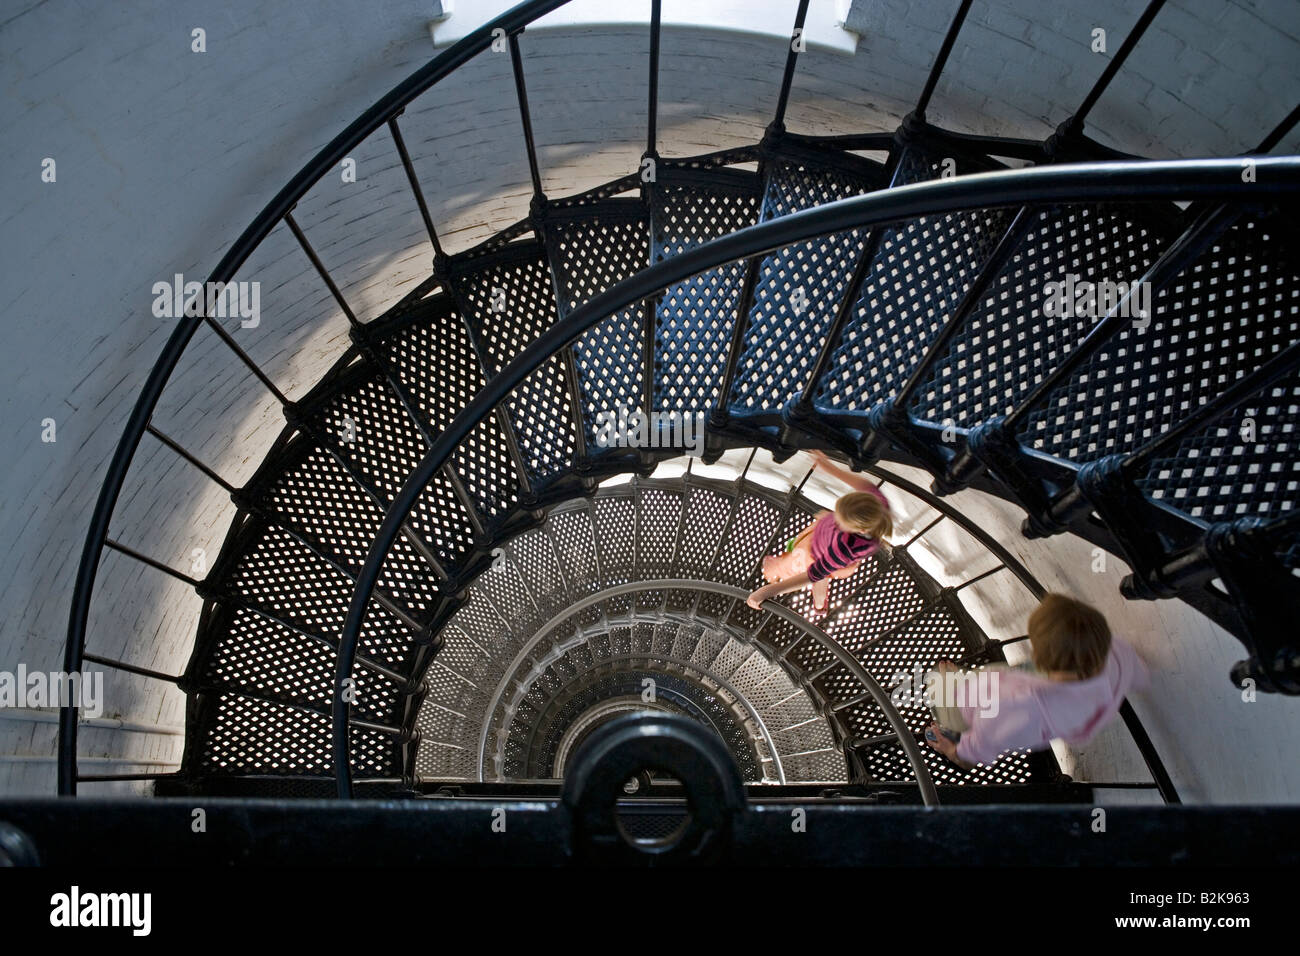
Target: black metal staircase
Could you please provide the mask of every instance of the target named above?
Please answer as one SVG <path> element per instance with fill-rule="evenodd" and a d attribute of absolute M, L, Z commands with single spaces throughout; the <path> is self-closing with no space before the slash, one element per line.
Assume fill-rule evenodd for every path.
<path fill-rule="evenodd" d="M 649 627 L 646 658 L 674 659 L 664 626 L 728 628 L 795 684 L 806 684 L 849 781 L 953 783 L 959 774 L 916 740 L 918 713 L 902 728 L 876 695 L 891 670 L 989 650 L 949 591 L 927 583 L 903 547 L 835 587 L 830 618 L 801 631 L 804 597 L 754 613 L 727 590 L 753 586 L 758 560 L 808 523 L 797 488 L 778 508 L 769 494 L 687 480 L 656 506 L 651 483 L 634 485 L 632 506 L 596 485 L 614 474 L 648 474 L 680 448 L 601 448 L 596 416 L 617 408 L 708 415 L 706 461 L 732 448 L 764 447 L 781 460 L 806 447 L 837 451 L 860 467 L 895 461 L 928 469 L 940 494 L 972 485 L 1023 507 L 1028 535 L 1076 532 L 1130 563 L 1128 598 L 1180 597 L 1237 635 L 1250 653 L 1233 675 L 1269 691 L 1300 693 L 1300 650 L 1292 628 L 1299 605 L 1300 262 L 1290 221 L 1300 189 L 1300 158 L 1267 157 L 1297 113 L 1262 142 L 1248 182 L 1238 159 L 1156 162 L 1114 156 L 1083 136 L 1083 117 L 1161 5 L 1154 2 L 1078 112 L 1046 144 L 957 136 L 926 124 L 924 109 L 969 4 L 963 2 L 916 111 L 893 136 L 794 137 L 781 125 L 797 55 L 791 52 L 776 119 L 761 144 L 683 160 L 657 156 L 654 135 L 659 2 L 652 2 L 649 181 L 634 173 L 585 194 L 553 200 L 542 194 L 518 34 L 560 1 L 525 3 L 454 45 L 351 125 L 279 194 L 213 273 L 225 282 L 277 222 L 286 221 L 352 322 L 352 347 L 304 400 L 290 404 L 213 318 L 182 319 L 144 390 L 108 473 L 85 549 L 70 624 L 66 670 L 86 661 L 86 612 L 117 496 L 161 390 L 199 323 L 217 330 L 284 406 L 288 425 L 251 482 L 230 491 L 239 509 L 217 563 L 197 586 L 205 601 L 192 662 L 177 680 L 191 697 L 184 785 L 218 776 L 315 778 L 344 796 L 371 786 L 416 787 L 419 766 L 447 769 L 427 752 L 433 708 L 456 714 L 458 733 L 481 726 L 438 680 L 459 678 L 489 719 L 499 704 L 477 684 L 469 644 L 491 660 L 570 606 L 591 599 L 606 633 Z M 396 119 L 405 105 L 491 43 L 494 28 L 507 31 L 535 193 L 530 217 L 466 253 L 443 253 Z M 383 317 L 357 322 L 289 211 L 338 157 L 376 130 L 391 132 L 438 256 L 428 280 Z M 1126 307 L 1078 315 L 1044 311 L 1047 284 L 1073 277 L 1150 283 L 1152 313 L 1136 322 Z M 521 704 L 498 715 L 500 773 L 518 778 L 555 765 L 556 740 L 508 753 Z M 76 765 L 76 711 L 67 708 L 61 725 L 60 792 L 77 791 Z M 1033 762 L 1021 755 L 968 778 L 976 784 L 1030 783 Z M 555 685 L 534 716 L 562 729 L 577 688 Z M 596 697 L 627 695 L 632 667 L 600 673 Z M 589 556 L 562 530 L 577 498 L 587 519 Z M 678 710 L 703 713 L 692 694 L 713 660 L 673 689 Z M 489 570 L 504 552 L 523 586 L 511 592 Z M 486 594 L 495 603 L 492 629 L 472 636 Z M 743 700 L 716 715 L 719 727 L 743 725 Z M 615 609 L 653 592 L 654 614 Z M 1146 753 L 1166 798 L 1176 799 L 1154 753 Z M 223 484 L 179 439 L 168 445 Z M 722 586 L 726 609 L 704 613 Z M 762 748 L 749 768 L 764 780 Z M 1054 762 L 1039 755 L 1036 784 Z"/>

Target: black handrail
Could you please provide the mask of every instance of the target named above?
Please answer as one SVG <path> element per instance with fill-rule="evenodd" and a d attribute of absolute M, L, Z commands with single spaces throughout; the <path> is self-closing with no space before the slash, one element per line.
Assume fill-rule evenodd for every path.
<path fill-rule="evenodd" d="M 523 97 L 522 76 L 517 37 L 529 23 L 566 4 L 568 0 L 533 0 L 522 3 L 471 33 L 398 85 L 334 138 L 280 190 L 233 244 L 207 281 L 227 283 L 277 224 L 287 222 L 355 328 L 359 325 L 291 217 L 291 210 L 309 190 L 354 148 L 387 122 L 438 258 L 443 258 L 434 228 L 395 120 L 410 102 L 490 46 L 501 31 L 508 35 L 527 139 L 531 140 L 527 103 Z M 206 323 L 277 399 L 290 417 L 294 406 L 221 326 L 200 311 L 200 315 L 182 317 L 146 381 L 109 464 L 83 548 L 71 608 L 64 666 L 70 672 L 79 671 L 84 660 L 92 659 L 85 652 L 86 624 L 100 557 L 107 543 L 108 525 L 143 433 L 147 430 L 228 490 L 229 486 L 195 458 L 152 427 L 151 416 L 161 394 L 199 324 Z M 1200 198 L 1200 194 L 1234 196 L 1247 190 L 1229 189 L 1223 183 L 1197 181 L 1193 164 L 1175 164 L 1190 176 L 1184 186 L 1170 185 L 1147 179 L 1133 169 L 1133 182 L 1125 184 L 1133 198 L 1188 197 Z M 956 208 L 972 208 L 1005 204 L 1003 198 L 969 181 L 980 177 L 966 177 L 970 193 L 959 193 L 955 199 L 949 195 L 947 203 L 927 207 L 926 200 L 909 195 L 901 197 L 903 201 L 884 208 L 916 208 L 916 212 L 899 211 L 898 219 Z M 76 763 L 77 709 L 70 706 L 61 709 L 58 764 L 60 795 L 74 795 L 78 778 Z M 1061 197 L 1079 195 L 1080 185 L 1064 181 L 1053 185 L 1028 178 L 1028 185 L 1035 202 L 1070 201 Z M 556 327 L 575 328 L 579 318 L 588 323 L 568 340 L 569 344 L 602 316 L 591 309 L 640 277 L 633 277 L 572 314 Z M 757 227 L 709 244 L 672 261 L 679 268 L 685 259 L 698 259 L 695 253 L 712 249 L 711 255 L 723 255 L 743 236 L 742 246 L 755 240 Z M 779 99 L 776 126 L 780 126 L 790 89 L 796 52 L 792 43 Z M 430 447 L 422 465 L 445 448 L 444 463 L 465 435 L 448 442 L 451 428 Z M 478 398 L 489 394 L 507 372 L 512 374 L 551 333 L 547 334 L 488 384 Z M 1079 169 L 1093 168 L 1098 178 L 1109 174 L 1109 170 L 1136 165 L 1151 167 L 1170 164 L 1120 164 L 1089 164 Z M 818 210 L 792 217 L 798 228 L 819 229 Z M 367 587 L 359 577 L 348 622 L 363 591 L 365 599 L 360 601 L 362 610 L 374 589 L 374 580 Z M 657 61 L 659 1 L 652 0 L 652 55 Z M 356 633 L 351 633 L 351 646 L 347 646 L 347 628 L 340 648 L 348 650 L 349 672 L 356 655 Z M 393 542 L 390 535 L 376 559 L 377 538 L 366 560 L 380 562 Z M 540 179 L 530 142 L 530 168 L 536 193 L 540 199 Z M 786 230 L 771 229 L 761 235 L 777 238 L 789 231 L 790 219 L 786 219 Z M 802 24 L 808 0 L 800 0 L 796 28 Z M 381 537 L 388 526 L 388 518 L 398 507 L 395 499 L 381 528 Z M 1295 173 L 1294 167 L 1285 164 L 1279 167 L 1284 178 Z M 477 404 L 477 398 L 451 426 L 455 427 Z M 860 214 L 884 216 L 886 212 L 869 207 Z M 819 235 L 843 228 L 836 226 L 809 233 Z M 1261 164 L 1260 174 L 1272 170 L 1276 163 Z M 674 271 L 654 268 L 647 273 L 664 275 Z M 766 249 L 773 249 L 796 239 L 775 242 Z M 1283 191 L 1294 192 L 1294 181 L 1285 184 Z M 553 354 L 549 352 L 534 364 L 534 369 Z M 651 104 L 656 99 L 656 81 L 651 89 Z M 1032 200 L 1005 200 L 1014 206 Z M 1004 196 L 1016 196 L 1015 187 L 1004 192 Z M 500 402 L 488 410 L 500 414 Z M 1023 186 L 1027 177 L 1023 173 L 1016 182 Z M 203 593 L 203 582 L 195 582 L 196 589 Z M 336 745 L 338 700 L 335 701 Z M 873 221 L 884 223 L 897 220 L 882 218 Z M 651 131 L 649 143 L 653 152 L 654 135 Z M 1101 193 L 1114 184 L 1102 183 Z M 1158 2 L 1152 4 L 1149 13 L 1160 6 Z M 656 123 L 652 107 L 651 128 Z M 1089 189 L 1086 199 L 1096 198 Z M 1136 42 L 1132 35 L 1126 45 Z M 160 568 L 158 564 L 136 556 Z M 959 205 L 970 200 L 971 206 Z M 966 137 L 973 142 L 980 138 Z"/>
<path fill-rule="evenodd" d="M 830 233 L 897 222 L 933 213 L 1025 204 L 1112 201 L 1258 198 L 1259 185 L 1242 181 L 1238 159 L 1087 163 L 986 173 L 913 185 L 846 199 L 748 227 L 665 260 L 613 286 L 557 322 L 499 372 L 452 421 L 397 493 L 371 545 L 356 585 L 340 641 L 333 708 L 333 748 L 339 797 L 351 797 L 347 703 L 338 691 L 350 677 L 366 609 L 384 561 L 402 523 L 427 484 L 476 425 L 552 355 L 566 347 L 603 318 L 708 269 Z M 1257 163 L 1257 179 L 1269 185 L 1271 197 L 1300 194 L 1300 158 L 1261 158 Z"/>

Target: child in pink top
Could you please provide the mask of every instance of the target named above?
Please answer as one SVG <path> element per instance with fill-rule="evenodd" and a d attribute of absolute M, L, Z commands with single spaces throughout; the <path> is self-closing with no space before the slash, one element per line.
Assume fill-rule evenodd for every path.
<path fill-rule="evenodd" d="M 812 584 L 815 611 L 826 611 L 830 578 L 848 577 L 855 572 L 862 559 L 874 552 L 885 537 L 893 531 L 888 501 L 873 483 L 837 466 L 819 452 L 814 454 L 818 466 L 842 479 L 856 489 L 838 499 L 834 511 L 823 511 L 811 526 L 790 542 L 786 554 L 766 556 L 763 565 L 764 578 L 770 583 L 750 593 L 746 603 L 757 609 L 766 599 Z"/>
<path fill-rule="evenodd" d="M 1081 747 L 1113 720 L 1128 693 L 1144 689 L 1149 683 L 1149 669 L 1128 642 L 1112 637 L 1103 616 L 1094 608 L 1060 594 L 1048 594 L 1030 617 L 1028 632 L 1034 658 L 1032 671 L 1002 666 L 993 670 L 981 694 L 968 693 L 974 682 L 965 681 L 965 699 L 943 700 L 934 709 L 938 719 L 926 736 L 932 747 L 962 767 L 993 763 L 1003 752 L 1020 749 L 1045 750 L 1054 738 Z M 956 666 L 944 661 L 935 680 L 942 684 L 944 675 L 956 675 Z M 949 676 L 948 689 L 958 686 Z"/>

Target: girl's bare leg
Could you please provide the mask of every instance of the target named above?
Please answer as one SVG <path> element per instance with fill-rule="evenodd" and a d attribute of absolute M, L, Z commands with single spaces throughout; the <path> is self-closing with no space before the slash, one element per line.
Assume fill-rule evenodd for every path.
<path fill-rule="evenodd" d="M 824 578 L 812 583 L 811 587 L 813 598 L 814 609 L 818 611 L 822 611 L 826 609 L 828 604 L 829 578 Z"/>
<path fill-rule="evenodd" d="M 811 562 L 811 553 L 805 548 L 799 545 L 791 553 L 780 555 L 769 555 L 763 559 L 763 572 L 765 580 L 769 583 L 781 581 L 805 571 Z"/>

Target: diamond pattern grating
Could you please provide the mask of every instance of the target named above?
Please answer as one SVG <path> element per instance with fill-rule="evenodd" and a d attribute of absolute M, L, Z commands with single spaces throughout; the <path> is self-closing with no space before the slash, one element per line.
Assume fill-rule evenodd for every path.
<path fill-rule="evenodd" d="M 340 369 L 300 405 L 304 433 L 278 448 L 247 493 L 254 506 L 220 566 L 226 602 L 208 615 L 199 678 L 204 690 L 196 764 L 211 773 L 329 774 L 327 711 L 333 654 L 358 571 L 387 507 L 436 436 L 481 388 L 556 320 L 645 267 L 751 224 L 880 187 L 867 165 L 823 164 L 791 153 L 766 156 L 762 196 L 759 175 L 725 166 L 754 156 L 721 156 L 704 164 L 667 164 L 647 203 L 598 190 L 539 219 L 451 263 L 450 272 L 374 327 L 360 359 Z M 818 708 L 859 694 L 849 669 L 790 626 L 712 592 L 649 588 L 564 615 L 578 597 L 639 578 L 700 576 L 749 589 L 761 582 L 757 563 L 813 520 L 809 503 L 698 481 L 620 486 L 554 510 L 546 526 L 504 541 L 505 566 L 480 577 L 443 631 L 447 646 L 428 664 L 401 618 L 373 599 L 362 629 L 359 719 L 399 722 L 407 697 L 385 669 L 426 681 L 417 768 L 432 776 L 466 780 L 478 772 L 478 737 L 503 673 L 538 663 L 524 653 L 529 635 L 558 615 L 550 647 L 559 653 L 527 687 L 516 680 L 517 710 L 487 720 L 487 743 L 511 767 L 530 766 L 514 729 L 535 726 L 572 682 L 618 659 L 661 666 L 726 696 L 722 683 L 737 680 L 762 710 L 769 736 L 744 728 L 757 779 L 770 779 L 778 760 L 793 779 L 840 779 L 845 767 L 836 736 L 884 734 L 883 714 L 871 704 L 847 706 L 829 723 Z M 724 398 L 733 414 L 765 420 L 802 389 L 841 301 L 854 302 L 813 399 L 824 416 L 860 415 L 896 391 L 927 350 L 1007 227 L 1009 210 L 985 210 L 917 218 L 884 229 L 861 288 L 847 287 L 868 238 L 861 230 L 790 246 L 760 259 L 731 395 L 718 396 L 745 280 L 745 263 L 721 266 L 602 321 L 516 388 L 499 414 L 483 421 L 423 493 L 383 567 L 378 592 L 417 622 L 438 611 L 442 570 L 455 574 L 498 525 L 519 512 L 524 488 L 559 499 L 583 443 L 593 446 L 598 412 L 641 406 L 697 412 Z M 1028 416 L 1022 443 L 1076 463 L 1139 447 L 1300 337 L 1300 290 L 1287 221 L 1254 213 L 1234 226 L 1157 296 L 1150 328 L 1125 328 Z M 1046 283 L 1067 276 L 1130 282 L 1149 267 L 1174 235 L 1173 218 L 1150 207 L 1091 205 L 1042 208 L 909 407 L 921 419 L 970 426 L 1014 408 L 1088 333 L 1094 319 L 1042 314 Z M 1201 522 L 1289 514 L 1300 491 L 1295 451 L 1300 382 L 1294 374 L 1169 449 L 1138 479 L 1143 492 Z M 873 558 L 850 580 L 832 582 L 831 636 L 883 682 L 907 667 L 970 650 L 973 636 L 906 561 L 882 565 Z M 397 738 L 354 728 L 354 774 L 389 776 L 399 768 Z M 965 775 L 929 754 L 937 783 L 1024 783 L 1030 770 L 1023 754 Z M 884 748 L 863 755 L 871 776 L 889 781 L 911 776 L 899 749 Z M 901 183 L 939 176 L 940 159 L 913 146 L 904 153 Z M 1294 569 L 1300 549 L 1293 534 L 1278 542 L 1279 558 Z M 786 598 L 797 613 L 810 613 L 806 594 Z M 654 334 L 653 355 L 645 354 L 647 317 Z M 789 658 L 775 669 L 768 656 L 784 649 Z M 926 714 L 903 715 L 918 732 Z"/>

